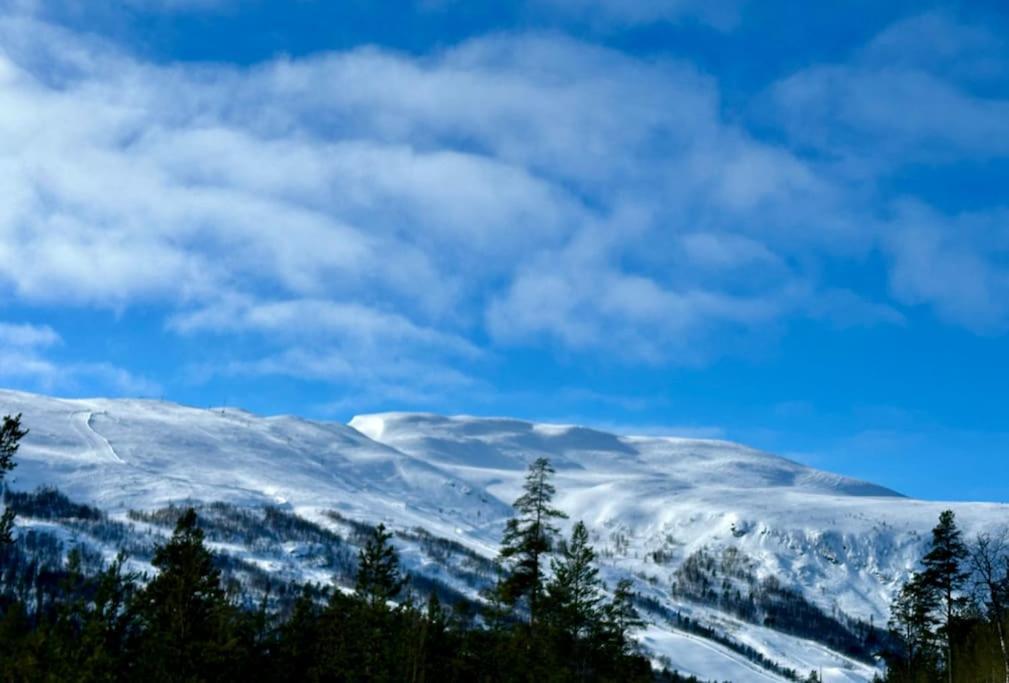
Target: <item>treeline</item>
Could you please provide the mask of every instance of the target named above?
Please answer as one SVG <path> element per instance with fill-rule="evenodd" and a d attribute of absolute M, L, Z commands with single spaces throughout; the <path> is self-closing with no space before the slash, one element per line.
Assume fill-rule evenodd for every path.
<path fill-rule="evenodd" d="M 877 654 L 889 641 L 886 632 L 871 624 L 839 614 L 829 614 L 796 590 L 784 585 L 774 575 L 759 579 L 755 575 L 755 562 L 731 545 L 716 555 L 704 548 L 688 556 L 676 571 L 671 593 L 674 597 L 713 606 L 748 622 L 819 642 L 834 650 L 868 663 L 875 663 Z"/>
<path fill-rule="evenodd" d="M 887 667 L 885 680 L 900 683 L 958 682 L 1009 682 L 1009 646 L 1006 641 L 1009 621 L 1009 530 L 1003 528 L 965 541 L 951 510 L 941 513 L 917 572 L 903 585 L 892 603 L 890 625 L 897 645 L 884 652 Z"/>
<path fill-rule="evenodd" d="M 33 590 L 11 590 L 5 582 L 0 593 L 0 680 L 9 681 L 430 681 L 682 681 L 675 673 L 656 674 L 631 637 L 640 624 L 629 582 L 620 582 L 609 594 L 601 582 L 585 526 L 578 522 L 569 538 L 562 542 L 552 521 L 565 516 L 553 507 L 552 467 L 543 458 L 532 465 L 502 545 L 497 579 L 481 604 L 463 600 L 450 607 L 443 604 L 434 590 L 423 600 L 410 590 L 389 532 L 381 525 L 372 528 L 357 555 L 353 589 L 305 587 L 288 610 L 276 609 L 267 589 L 254 607 L 238 586 L 224 582 L 219 559 L 208 548 L 197 512 L 192 508 L 173 510 L 175 528 L 170 538 L 157 545 L 149 562 L 158 572 L 149 577 L 130 570 L 124 553 L 108 564 L 82 547 L 73 549 L 58 569 L 46 564 L 20 567 L 20 575 Z M 34 498 L 9 498 L 0 517 L 0 561 L 24 556 L 27 540 L 48 538 L 32 532 L 14 534 L 16 508 L 51 514 L 61 511 L 94 525 L 104 518 L 48 489 Z M 0 431 L 0 481 L 13 467 L 19 440 L 26 434 L 17 416 L 4 418 Z M 212 511 L 214 531 L 242 534 L 250 521 L 225 508 Z M 275 513 L 268 522 L 278 527 L 299 523 Z M 443 553 L 463 553 L 463 549 L 442 545 Z M 154 524 L 164 520 L 136 516 L 136 520 Z"/>

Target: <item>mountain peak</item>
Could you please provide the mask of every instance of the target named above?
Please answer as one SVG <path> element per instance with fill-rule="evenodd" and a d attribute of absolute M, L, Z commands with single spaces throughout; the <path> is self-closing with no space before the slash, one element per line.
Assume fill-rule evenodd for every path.
<path fill-rule="evenodd" d="M 17 490 L 52 484 L 73 498 L 118 514 L 192 500 L 256 507 L 281 505 L 309 519 L 326 519 L 325 511 L 411 533 L 418 528 L 491 558 L 531 460 L 548 457 L 556 469 L 557 507 L 588 526 L 609 578 L 630 576 L 639 588 L 666 605 L 677 567 L 690 558 L 732 550 L 748 560 L 756 577 L 774 576 L 829 612 L 884 621 L 891 593 L 905 577 L 938 513 L 951 505 L 906 499 L 883 487 L 816 469 L 732 442 L 670 436 L 625 436 L 583 426 L 538 423 L 509 418 L 395 412 L 358 415 L 347 425 L 288 416 L 261 417 L 238 409 L 201 409 L 159 401 L 119 399 L 64 399 L 0 390 L 0 414 L 20 412 L 30 432 L 23 442 L 11 483 Z M 957 517 L 967 535 L 990 527 L 1006 517 L 1005 505 L 955 504 Z M 661 630 L 651 632 L 659 649 L 676 638 Z M 770 642 L 781 637 L 771 632 L 760 636 Z"/>

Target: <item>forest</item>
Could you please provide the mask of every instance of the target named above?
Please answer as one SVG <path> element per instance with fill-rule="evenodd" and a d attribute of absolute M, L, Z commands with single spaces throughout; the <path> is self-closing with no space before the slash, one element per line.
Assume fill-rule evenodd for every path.
<path fill-rule="evenodd" d="M 565 516 L 553 507 L 552 466 L 543 458 L 532 464 L 501 545 L 498 579 L 477 609 L 471 600 L 444 604 L 433 589 L 423 599 L 401 569 L 391 534 L 383 525 L 358 529 L 367 536 L 353 566 L 353 583 L 345 589 L 306 585 L 287 601 L 270 600 L 270 586 L 255 605 L 237 584 L 224 581 L 218 557 L 208 549 L 200 519 L 193 508 L 147 514 L 143 521 L 158 522 L 158 513 L 174 522 L 172 537 L 156 546 L 149 563 L 158 571 L 151 577 L 129 570 L 125 552 L 109 564 L 80 547 L 72 549 L 64 563 L 40 565 L 23 551 L 44 537 L 28 534 L 17 540 L 14 521 L 18 509 L 44 515 L 58 510 L 75 515 L 84 524 L 108 524 L 97 509 L 72 502 L 53 489 L 7 497 L 0 524 L 0 679 L 7 681 L 584 681 L 623 681 L 684 680 L 673 672 L 655 672 L 631 636 L 641 624 L 628 581 L 607 590 L 600 578 L 585 525 L 576 523 L 569 539 L 560 539 L 554 521 Z M 0 429 L 0 480 L 16 466 L 15 454 L 26 432 L 19 416 L 7 416 Z M 240 533 L 244 525 L 235 512 L 222 507 L 216 519 L 229 518 L 229 533 Z M 270 524 L 287 528 L 298 523 L 276 512 L 265 513 Z M 321 535 L 313 529 L 301 529 L 302 534 Z M 446 545 L 441 552 L 461 552 Z"/>
<path fill-rule="evenodd" d="M 948 510 L 941 513 L 916 572 L 903 584 L 892 603 L 889 625 L 892 645 L 881 652 L 886 664 L 885 681 L 897 683 L 959 681 L 1009 682 L 1009 650 L 1005 639 L 1009 622 L 1009 530 L 1003 528 L 979 534 L 967 540 L 957 525 L 954 511 Z"/>

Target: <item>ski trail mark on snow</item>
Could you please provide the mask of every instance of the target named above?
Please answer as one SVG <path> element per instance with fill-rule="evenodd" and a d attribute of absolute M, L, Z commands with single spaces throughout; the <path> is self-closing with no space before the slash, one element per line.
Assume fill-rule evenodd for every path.
<path fill-rule="evenodd" d="M 94 415 L 93 411 L 82 411 L 71 414 L 71 422 L 76 432 L 84 439 L 89 451 L 102 456 L 107 460 L 121 464 L 126 464 L 116 452 L 107 439 L 97 432 L 92 425 Z"/>

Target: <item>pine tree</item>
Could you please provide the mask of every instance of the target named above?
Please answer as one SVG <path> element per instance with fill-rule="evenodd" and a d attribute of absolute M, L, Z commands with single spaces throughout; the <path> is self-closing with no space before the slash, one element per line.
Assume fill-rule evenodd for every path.
<path fill-rule="evenodd" d="M 904 647 L 899 659 L 899 667 L 909 680 L 913 680 L 916 671 L 930 665 L 930 655 L 934 646 L 934 636 L 933 631 L 938 622 L 935 615 L 938 605 L 937 595 L 933 588 L 925 583 L 921 574 L 916 574 L 902 586 L 894 598 L 891 608 L 890 628 Z M 891 669 L 899 668 L 891 665 Z"/>
<path fill-rule="evenodd" d="M 204 544 L 204 534 L 198 526 L 196 511 L 189 507 L 179 519 L 170 541 L 156 549 L 152 563 L 160 572 L 149 583 L 140 597 L 145 639 L 143 647 L 145 664 L 151 668 L 148 674 L 158 680 L 162 675 L 169 680 L 214 679 L 210 673 L 215 667 L 226 668 L 231 636 L 229 606 L 220 583 L 220 571 L 214 566 L 213 557 Z"/>
<path fill-rule="evenodd" d="M 95 587 L 91 608 L 84 626 L 82 640 L 93 653 L 87 663 L 96 681 L 111 678 L 117 673 L 122 677 L 132 665 L 129 649 L 137 635 L 137 622 L 132 607 L 140 574 L 124 570 L 126 555 L 121 551 L 110 565 L 99 573 L 95 581 Z"/>
<path fill-rule="evenodd" d="M 552 549 L 558 529 L 552 524 L 552 520 L 566 518 L 565 514 L 551 507 L 555 489 L 550 480 L 555 471 L 546 458 L 539 458 L 530 466 L 523 489 L 523 494 L 512 504 L 518 515 L 508 521 L 503 538 L 500 556 L 510 566 L 501 583 L 501 589 L 507 602 L 513 604 L 524 597 L 528 602 L 530 627 L 536 624 L 538 604 L 543 590 L 541 558 Z"/>
<path fill-rule="evenodd" d="M 383 524 L 378 524 L 366 544 L 359 553 L 355 595 L 373 608 L 384 609 L 388 603 L 397 597 L 405 585 L 405 580 L 400 574 L 398 557 L 394 548 L 389 542 L 392 537 Z"/>
<path fill-rule="evenodd" d="M 576 639 L 586 638 L 599 622 L 602 584 L 595 565 L 596 555 L 589 543 L 589 534 L 584 524 L 580 521 L 574 525 L 570 539 L 564 546 L 561 558 L 550 560 L 554 576 L 547 586 L 547 594 L 549 609 L 554 622 L 566 633 Z"/>
<path fill-rule="evenodd" d="M 318 658 L 319 644 L 321 640 L 319 632 L 320 612 L 315 596 L 307 587 L 303 587 L 302 591 L 292 607 L 291 614 L 280 627 L 278 633 L 278 642 L 273 651 L 272 665 L 275 669 L 274 677 L 283 680 L 299 681 L 309 679 L 308 673 Z"/>
<path fill-rule="evenodd" d="M 15 515 L 13 510 L 3 505 L 3 501 L 6 491 L 5 477 L 16 465 L 14 457 L 19 447 L 20 441 L 29 431 L 21 428 L 21 413 L 13 417 L 5 416 L 0 427 L 0 507 L 3 507 L 3 511 L 0 515 L 0 545 L 11 543 Z"/>
<path fill-rule="evenodd" d="M 52 652 L 48 663 L 56 678 L 64 680 L 106 680 L 129 679 L 135 653 L 127 653 L 127 649 L 136 633 L 137 623 L 128 607 L 136 585 L 138 574 L 122 572 L 125 557 L 122 553 L 105 569 L 94 576 L 85 575 L 82 568 L 82 556 L 79 548 L 73 548 L 68 555 L 66 573 L 61 582 L 49 636 Z"/>
<path fill-rule="evenodd" d="M 953 679 L 952 631 L 954 620 L 965 601 L 959 594 L 965 584 L 969 574 L 963 566 L 968 554 L 961 532 L 956 525 L 954 512 L 945 509 L 940 515 L 938 524 L 933 528 L 930 548 L 921 561 L 924 567 L 923 582 L 938 593 L 942 623 L 941 627 L 945 643 L 947 682 L 952 683 Z"/>
<path fill-rule="evenodd" d="M 619 580 L 610 602 L 605 606 L 603 617 L 605 631 L 609 640 L 621 655 L 631 655 L 634 649 L 631 634 L 645 625 L 634 605 L 634 595 L 630 579 L 624 578 Z"/>

